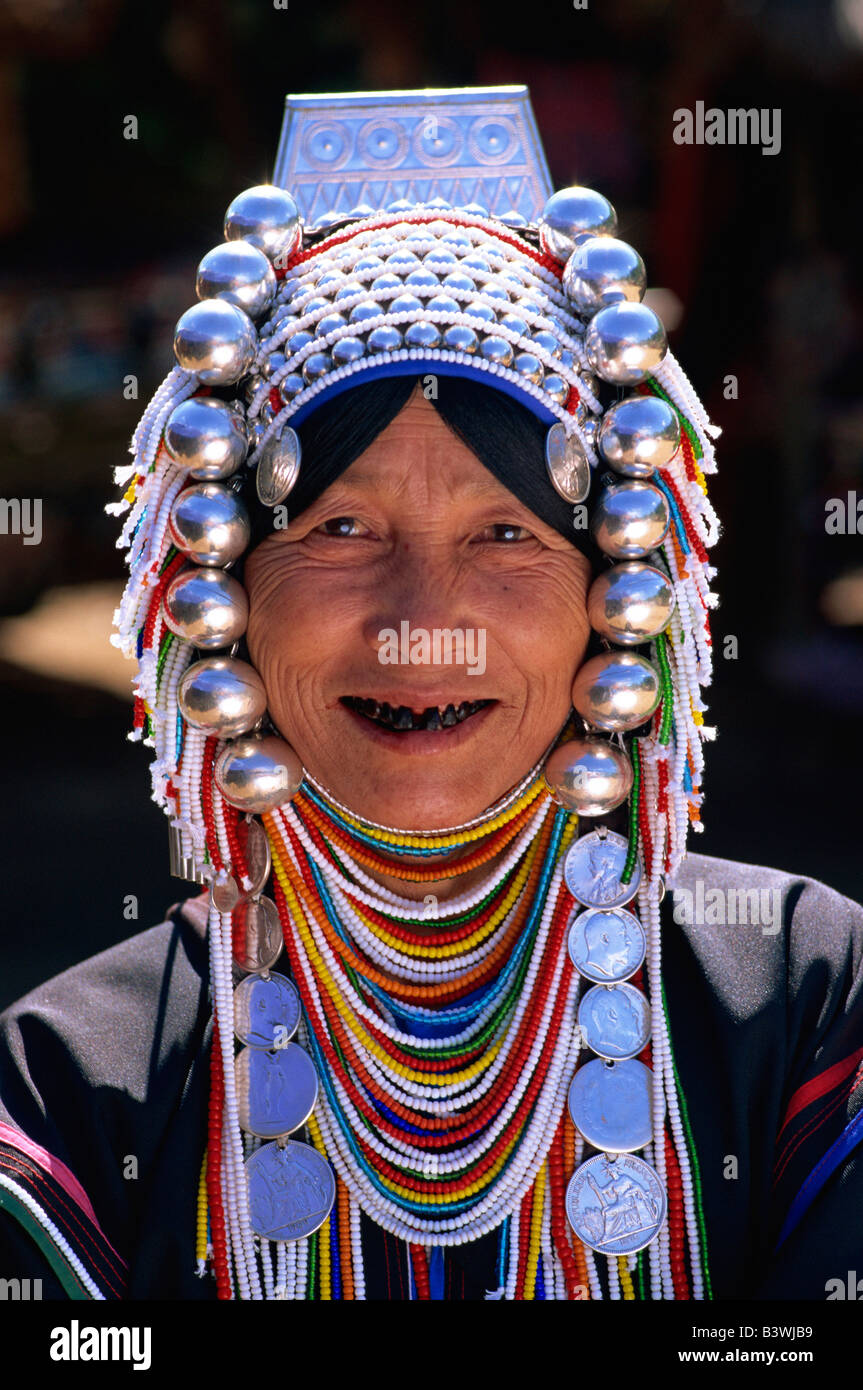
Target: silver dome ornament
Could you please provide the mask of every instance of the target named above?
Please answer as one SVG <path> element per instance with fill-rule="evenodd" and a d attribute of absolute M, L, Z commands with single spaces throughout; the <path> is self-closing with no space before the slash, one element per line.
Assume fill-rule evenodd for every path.
<path fill-rule="evenodd" d="M 176 407 L 169 417 L 165 427 L 164 438 L 165 447 L 175 462 L 189 469 L 190 476 L 200 481 L 215 481 L 231 476 L 240 467 L 247 453 L 248 443 L 243 415 L 223 402 L 209 397 L 191 397 Z"/>
<path fill-rule="evenodd" d="M 238 558 L 249 545 L 250 525 L 247 511 L 239 496 L 219 483 L 206 482 L 189 487 L 179 494 L 172 505 L 168 526 L 170 536 L 177 549 L 201 566 L 221 567 Z"/>
<path fill-rule="evenodd" d="M 272 434 L 262 447 L 256 471 L 256 489 L 259 500 L 266 506 L 274 507 L 283 502 L 294 486 L 299 474 L 301 458 L 301 446 L 299 436 L 293 428 L 286 426 L 278 436 Z"/>
<path fill-rule="evenodd" d="M 645 556 L 662 544 L 670 524 L 670 511 L 668 502 L 663 492 L 653 484 L 640 480 L 628 480 L 603 488 L 591 519 L 591 531 L 596 542 L 605 553 L 617 559 L 635 559 Z"/>
<path fill-rule="evenodd" d="M 383 324 L 372 330 L 368 335 L 367 344 L 368 350 L 372 353 L 379 353 L 397 351 L 402 345 L 402 333 L 391 324 Z"/>
<path fill-rule="evenodd" d="M 174 353 L 179 366 L 209 385 L 231 385 L 239 381 L 251 368 L 257 348 L 257 337 L 253 324 L 245 312 L 223 299 L 209 299 L 194 305 L 183 314 L 177 323 L 174 339 Z"/>
<path fill-rule="evenodd" d="M 598 312 L 588 326 L 584 341 L 585 353 L 592 368 L 603 380 L 619 385 L 637 384 L 643 380 L 661 364 L 667 352 L 667 340 L 664 327 L 655 312 L 643 304 L 623 301 L 609 305 Z"/>
<path fill-rule="evenodd" d="M 595 235 L 602 234 L 614 235 L 617 228 L 616 212 L 610 202 L 599 193 L 582 186 L 572 186 L 556 191 L 546 203 L 538 222 L 541 248 L 561 263 L 566 261 L 585 234 Z"/>
<path fill-rule="evenodd" d="M 573 708 L 591 725 L 610 732 L 626 732 L 641 725 L 655 712 L 661 697 L 660 677 L 650 662 L 635 653 L 621 652 L 605 652 L 587 661 L 578 671 L 572 690 Z"/>
<path fill-rule="evenodd" d="M 262 679 L 250 664 L 233 658 L 211 657 L 197 662 L 187 668 L 180 680 L 177 699 L 180 711 L 190 726 L 222 738 L 232 738 L 250 731 L 266 711 L 266 693 Z"/>
<path fill-rule="evenodd" d="M 646 287 L 646 272 L 644 262 L 636 250 L 627 243 L 609 236 L 588 237 L 575 249 L 567 262 L 562 278 L 563 289 L 579 313 L 584 316 L 590 316 L 606 305 L 621 300 L 640 303 Z"/>
<path fill-rule="evenodd" d="M 573 504 L 581 503 L 588 495 L 591 481 L 590 466 L 584 447 L 576 434 L 567 435 L 564 424 L 560 420 L 550 427 L 546 436 L 545 451 L 546 466 L 550 480 L 558 494 L 566 501 Z"/>
<path fill-rule="evenodd" d="M 625 753 L 605 739 L 588 737 L 573 740 L 558 746 L 548 758 L 544 773 L 547 784 L 558 801 L 567 809 L 584 816 L 604 816 L 625 801 L 631 789 L 633 778 L 632 767 Z"/>
<path fill-rule="evenodd" d="M 409 325 L 406 330 L 404 336 L 405 345 L 409 347 L 426 348 L 437 348 L 441 342 L 441 332 L 433 322 L 419 320 Z"/>
<path fill-rule="evenodd" d="M 664 467 L 678 450 L 680 442 L 680 425 L 678 415 L 667 402 L 655 395 L 636 395 L 618 402 L 607 410 L 602 420 L 598 436 L 598 448 L 604 459 L 614 470 L 627 477 L 642 478 L 649 477 L 657 467 Z"/>
<path fill-rule="evenodd" d="M 447 328 L 444 334 L 443 343 L 447 349 L 472 355 L 478 351 L 479 339 L 475 331 L 466 325 L 454 324 Z"/>
<path fill-rule="evenodd" d="M 330 353 L 325 351 L 319 351 L 311 354 L 304 361 L 302 367 L 302 375 L 305 385 L 310 385 L 326 375 L 332 370 L 332 358 Z"/>
<path fill-rule="evenodd" d="M 278 351 L 274 351 L 265 359 L 260 368 L 260 372 L 263 379 L 267 380 L 286 365 L 287 358 L 284 353 Z"/>
<path fill-rule="evenodd" d="M 207 253 L 198 266 L 196 281 L 196 293 L 201 301 L 219 297 L 241 309 L 253 319 L 261 317 L 271 305 L 276 293 L 277 283 L 273 268 L 264 253 L 244 240 L 221 244 Z"/>
<path fill-rule="evenodd" d="M 359 337 L 348 336 L 340 339 L 332 346 L 331 355 L 334 366 L 346 365 L 363 357 L 366 350 L 365 345 Z"/>
<path fill-rule="evenodd" d="M 538 358 L 530 352 L 521 352 L 516 355 L 512 365 L 515 371 L 536 386 L 541 386 L 544 378 L 544 369 Z"/>
<path fill-rule="evenodd" d="M 306 384 L 300 373 L 295 372 L 287 375 L 279 382 L 278 390 L 283 403 L 288 404 L 305 388 Z M 346 341 L 355 342 L 354 338 Z"/>
<path fill-rule="evenodd" d="M 274 735 L 259 739 L 247 737 L 230 744 L 217 758 L 214 771 L 215 781 L 226 801 L 239 810 L 258 814 L 275 809 L 293 798 L 302 783 L 304 772 L 300 759 L 288 743 Z"/>
<path fill-rule="evenodd" d="M 591 586 L 587 599 L 588 617 L 592 628 L 607 640 L 620 645 L 636 645 L 653 639 L 666 627 L 675 606 L 674 592 L 668 577 L 659 570 L 641 561 L 629 561 L 615 566 L 599 576 Z"/>
<path fill-rule="evenodd" d="M 227 210 L 224 228 L 226 241 L 244 240 L 260 250 L 272 261 L 284 263 L 299 243 L 301 236 L 300 214 L 296 203 L 288 192 L 273 185 L 260 185 L 245 190 L 234 199 Z"/>
<path fill-rule="evenodd" d="M 512 345 L 508 340 L 495 334 L 489 334 L 482 337 L 480 347 L 480 355 L 490 361 L 506 367 L 511 367 L 514 357 L 514 353 Z"/>
<path fill-rule="evenodd" d="M 596 416 L 586 416 L 580 428 L 587 446 L 595 452 L 597 448 L 597 443 L 601 420 Z"/>
<path fill-rule="evenodd" d="M 550 396 L 553 401 L 561 407 L 565 407 L 570 395 L 570 385 L 565 379 L 554 372 L 545 377 L 543 384 L 543 390 L 546 395 Z"/>
<path fill-rule="evenodd" d="M 203 650 L 214 650 L 230 646 L 244 634 L 247 625 L 249 608 L 248 598 L 242 584 L 218 568 L 195 568 L 180 573 L 171 581 L 164 595 L 163 610 L 165 623 L 172 632 Z"/>

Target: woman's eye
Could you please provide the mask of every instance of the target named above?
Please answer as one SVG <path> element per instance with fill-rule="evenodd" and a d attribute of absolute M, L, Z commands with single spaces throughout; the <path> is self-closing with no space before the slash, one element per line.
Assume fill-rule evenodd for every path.
<path fill-rule="evenodd" d="M 361 534 L 361 525 L 355 517 L 347 516 L 341 516 L 326 520 L 316 529 L 327 535 L 348 537 Z"/>
<path fill-rule="evenodd" d="M 481 541 L 504 542 L 516 542 L 532 538 L 532 533 L 526 528 L 512 523 L 497 523 L 486 527 L 479 537 Z"/>

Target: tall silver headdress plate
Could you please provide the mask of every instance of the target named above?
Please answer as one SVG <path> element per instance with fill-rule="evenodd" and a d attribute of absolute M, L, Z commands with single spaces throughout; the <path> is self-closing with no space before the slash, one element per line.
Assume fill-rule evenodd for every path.
<path fill-rule="evenodd" d="M 452 206 L 477 205 L 504 221 L 535 221 L 553 189 L 526 86 L 288 96 L 273 182 L 290 191 L 307 223 L 334 220 L 355 210 L 372 211 L 402 199 L 413 205 L 439 198 Z"/>

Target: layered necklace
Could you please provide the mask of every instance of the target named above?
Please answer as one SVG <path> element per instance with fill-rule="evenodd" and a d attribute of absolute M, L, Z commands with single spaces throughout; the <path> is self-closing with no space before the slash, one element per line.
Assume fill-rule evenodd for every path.
<path fill-rule="evenodd" d="M 615 1186 L 586 1171 L 609 1154 L 583 1162 L 585 1139 L 572 1122 L 573 1080 L 588 1054 L 578 1006 L 593 977 L 573 949 L 572 928 L 580 909 L 564 878 L 568 852 L 577 841 L 578 817 L 554 803 L 538 766 L 499 806 L 469 824 L 436 833 L 395 831 L 358 818 L 309 777 L 293 801 L 263 816 L 274 897 L 222 912 L 214 890 L 210 926 L 216 1012 L 209 1147 L 198 1212 L 199 1270 L 211 1259 L 222 1298 L 365 1298 L 361 1213 L 404 1244 L 415 1297 L 432 1297 L 430 1271 L 449 1249 L 498 1232 L 497 1284 L 486 1297 L 513 1299 L 685 1297 L 701 1295 L 703 1276 L 698 1247 L 685 1239 L 693 1189 L 689 1149 L 665 1131 L 661 1167 L 669 1200 L 647 1241 L 662 1227 L 662 1239 L 647 1252 L 630 1238 L 628 1253 L 598 1256 L 567 1221 L 567 1191 L 576 1170 L 587 1178 L 605 1224 L 643 1218 L 644 1197 L 605 1213 Z M 418 885 L 474 877 L 486 865 L 480 885 L 450 896 L 402 896 L 378 882 L 377 874 Z M 270 970 L 282 941 L 259 945 L 278 919 L 290 974 Z M 243 1052 L 235 1059 L 231 1029 L 217 1025 L 230 1009 Z M 255 1011 L 269 1016 L 269 1030 L 255 1037 Z M 616 1192 L 638 1191 L 619 1167 Z M 230 994 L 238 963 L 252 973 Z M 649 1044 L 629 1066 L 651 1064 Z M 250 882 L 241 843 L 233 851 Z"/>

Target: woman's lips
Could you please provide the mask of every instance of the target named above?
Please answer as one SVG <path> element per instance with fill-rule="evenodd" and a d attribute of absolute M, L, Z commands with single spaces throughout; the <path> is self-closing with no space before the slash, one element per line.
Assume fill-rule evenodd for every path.
<path fill-rule="evenodd" d="M 452 699 L 432 702 L 427 698 L 393 694 L 389 701 L 369 697 L 342 697 L 338 704 L 358 731 L 382 748 L 413 755 L 450 751 L 472 737 L 486 721 L 497 704 L 498 700 L 472 701 Z M 414 725 L 421 719 L 423 727 L 410 727 L 408 718 Z M 392 727 L 380 721 L 382 717 L 392 722 Z M 376 712 L 379 718 L 371 717 Z"/>

